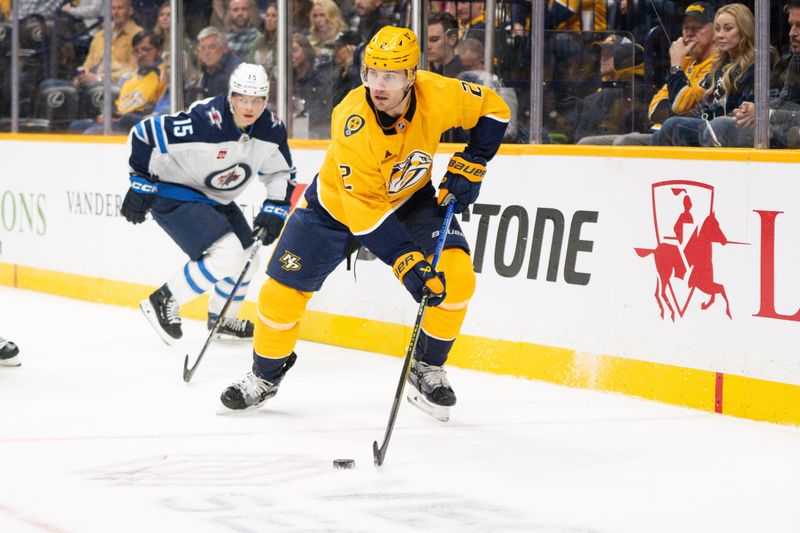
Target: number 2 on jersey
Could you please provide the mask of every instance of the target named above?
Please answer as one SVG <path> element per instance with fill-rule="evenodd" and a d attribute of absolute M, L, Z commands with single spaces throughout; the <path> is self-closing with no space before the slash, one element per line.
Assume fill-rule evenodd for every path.
<path fill-rule="evenodd" d="M 477 97 L 482 97 L 482 91 L 480 87 L 467 82 L 461 81 L 462 89 L 466 92 L 470 93 Z"/>
<path fill-rule="evenodd" d="M 345 189 L 352 192 L 352 185 L 347 182 L 347 178 L 352 174 L 352 170 L 350 166 L 341 164 L 339 167 L 340 172 L 344 185 Z"/>

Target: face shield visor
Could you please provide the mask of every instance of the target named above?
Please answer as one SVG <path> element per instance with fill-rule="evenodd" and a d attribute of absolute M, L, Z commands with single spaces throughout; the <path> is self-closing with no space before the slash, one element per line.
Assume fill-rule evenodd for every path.
<path fill-rule="evenodd" d="M 245 95 L 236 93 L 232 93 L 230 99 L 231 109 L 235 119 L 242 125 L 249 125 L 255 122 L 261 115 L 267 107 L 266 97 Z"/>
<path fill-rule="evenodd" d="M 361 79 L 365 86 L 371 90 L 388 91 L 406 90 L 413 82 L 414 78 L 413 74 L 410 75 L 408 70 L 383 70 L 362 66 L 361 73 Z"/>

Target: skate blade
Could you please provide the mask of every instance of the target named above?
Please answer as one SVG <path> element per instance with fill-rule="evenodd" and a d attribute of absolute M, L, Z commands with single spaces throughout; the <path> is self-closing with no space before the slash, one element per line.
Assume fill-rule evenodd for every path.
<path fill-rule="evenodd" d="M 216 411 L 216 415 L 221 416 L 246 416 L 252 414 L 257 411 L 266 403 L 266 401 L 256 405 L 250 406 L 243 409 L 233 409 L 229 408 L 223 404 L 219 405 Z"/>
<path fill-rule="evenodd" d="M 163 330 L 158 322 L 155 311 L 151 303 L 147 299 L 140 303 L 139 307 L 147 320 L 162 340 L 164 342 L 169 346 L 173 346 L 175 344 L 176 340 Z"/>
<path fill-rule="evenodd" d="M 442 422 L 448 422 L 450 418 L 450 408 L 447 406 L 440 406 L 430 402 L 411 385 L 409 389 L 406 392 L 407 401 L 425 413 Z"/>
<path fill-rule="evenodd" d="M 7 366 L 16 367 L 21 366 L 21 358 L 19 354 L 12 357 L 4 359 L 0 359 L 0 366 Z"/>
<path fill-rule="evenodd" d="M 240 337 L 233 335 L 222 333 L 218 333 L 214 335 L 214 340 L 219 340 L 224 342 L 237 343 L 252 343 L 254 337 Z"/>

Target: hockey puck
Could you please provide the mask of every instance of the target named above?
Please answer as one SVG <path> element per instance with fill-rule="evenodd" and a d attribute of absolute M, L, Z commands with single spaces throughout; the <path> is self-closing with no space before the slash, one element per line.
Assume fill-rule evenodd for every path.
<path fill-rule="evenodd" d="M 339 469 L 353 469 L 355 466 L 355 461 L 352 459 L 334 459 L 333 464 L 334 468 Z"/>

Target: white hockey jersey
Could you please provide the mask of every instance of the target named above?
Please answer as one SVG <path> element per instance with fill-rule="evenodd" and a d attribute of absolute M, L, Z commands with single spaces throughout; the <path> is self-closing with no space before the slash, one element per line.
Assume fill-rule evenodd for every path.
<path fill-rule="evenodd" d="M 266 199 L 286 200 L 287 184 L 294 181 L 294 169 L 288 145 L 285 125 L 267 109 L 252 126 L 243 131 L 235 124 L 226 95 L 216 97 L 197 102 L 186 112 L 152 117 L 139 122 L 130 132 L 131 152 L 129 163 L 132 172 L 158 182 L 158 195 L 179 200 L 226 204 L 230 203 L 240 194 L 255 175 L 265 184 L 267 192 Z"/>

